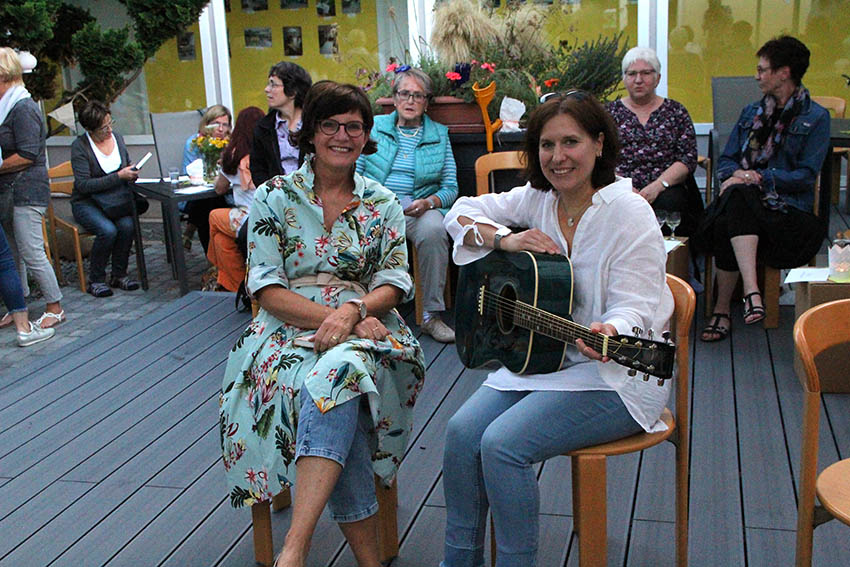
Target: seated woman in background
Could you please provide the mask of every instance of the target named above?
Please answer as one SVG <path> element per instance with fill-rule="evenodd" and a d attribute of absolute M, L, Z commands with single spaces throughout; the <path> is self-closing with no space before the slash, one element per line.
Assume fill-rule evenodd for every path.
<path fill-rule="evenodd" d="M 431 120 L 425 113 L 432 95 L 432 84 L 428 75 L 417 69 L 409 68 L 396 74 L 393 86 L 393 99 L 396 110 L 390 114 L 375 117 L 373 136 L 379 146 L 376 154 L 360 156 L 356 171 L 377 181 L 393 191 L 400 199 L 406 218 L 407 236 L 417 250 L 422 289 L 425 295 L 422 299 L 424 313 L 422 330 L 438 341 L 446 343 L 455 341 L 455 332 L 443 322 L 439 314 L 445 310 L 444 293 L 448 260 L 448 236 L 442 224 L 444 214 L 457 198 L 458 190 L 455 164 L 447 127 Z"/>
<path fill-rule="evenodd" d="M 412 409 L 424 378 L 424 359 L 421 347 L 394 307 L 413 292 L 408 272 L 404 217 L 395 196 L 378 183 L 354 173 L 355 160 L 363 152 L 375 152 L 375 144 L 368 139 L 373 120 L 370 103 L 359 87 L 321 80 L 307 92 L 298 144 L 305 161 L 296 172 L 272 178 L 257 189 L 249 220 L 248 291 L 256 296 L 261 308 L 228 357 L 220 404 L 223 457 L 232 506 L 239 507 L 265 501 L 294 482 L 296 486 L 291 523 L 276 567 L 303 566 L 317 522 L 326 503 L 349 543 L 360 567 L 379 567 L 377 540 L 375 473 L 388 485 L 397 472 L 412 426 Z"/>
<path fill-rule="evenodd" d="M 623 80 L 628 96 L 605 105 L 618 127 L 622 148 L 617 168 L 618 175 L 631 178 L 633 187 L 658 211 L 680 212 L 682 221 L 675 231 L 678 236 L 691 236 L 694 232 L 703 212 L 703 202 L 693 176 L 697 163 L 697 144 L 693 123 L 685 107 L 676 101 L 656 95 L 656 89 L 660 81 L 660 63 L 653 49 L 635 46 L 627 52 L 622 62 Z"/>
<path fill-rule="evenodd" d="M 71 198 L 72 213 L 76 221 L 96 237 L 91 249 L 87 291 L 95 297 L 107 297 L 113 295 L 112 287 L 130 291 L 139 289 L 141 283 L 127 275 L 129 255 L 134 236 L 134 221 L 132 213 L 121 217 L 108 216 L 92 195 L 118 189 L 129 192 L 129 199 L 135 198 L 131 186 L 140 175 L 130 161 L 128 150 L 121 135 L 114 132 L 112 117 L 108 107 L 99 101 L 88 101 L 78 116 L 79 124 L 87 131 L 73 142 L 71 149 L 71 161 L 74 177 L 74 183 Z M 111 277 L 106 281 L 106 266 L 111 256 Z M 137 210 L 141 215 L 147 208 L 146 204 L 143 210 Z"/>
<path fill-rule="evenodd" d="M 199 136 L 211 136 L 217 138 L 228 138 L 231 130 L 232 116 L 230 110 L 222 105 L 213 105 L 206 110 L 199 123 L 198 132 L 187 139 L 184 147 L 182 169 L 182 173 L 186 174 L 186 167 L 195 160 L 202 159 L 201 153 L 193 141 Z M 232 200 L 223 195 L 185 202 L 185 206 L 182 210 L 187 214 L 189 223 L 184 234 L 184 247 L 190 250 L 192 235 L 197 228 L 198 237 L 205 253 L 208 247 L 209 237 L 209 214 L 213 209 L 232 206 Z"/>
<path fill-rule="evenodd" d="M 239 114 L 229 143 L 222 154 L 222 170 L 217 179 L 214 187 L 217 194 L 223 195 L 232 190 L 234 207 L 215 209 L 209 214 L 210 237 L 207 253 L 208 260 L 218 268 L 217 283 L 220 288 L 235 292 L 244 279 L 245 271 L 245 259 L 236 244 L 236 236 L 247 219 L 256 189 L 251 177 L 250 166 L 250 150 L 255 124 L 265 115 L 261 109 L 252 106 L 242 110 Z"/>
<path fill-rule="evenodd" d="M 815 183 L 828 150 L 830 138 L 830 117 L 828 111 L 813 101 L 801 81 L 809 65 L 810 52 L 802 42 L 788 35 L 766 42 L 757 53 L 756 78 L 765 97 L 744 108 L 717 164 L 717 174 L 721 181 L 720 196 L 712 202 L 697 238 L 700 247 L 713 254 L 716 266 L 717 294 L 712 315 L 700 338 L 709 342 L 725 339 L 731 329 L 730 308 L 732 296 L 740 274 L 743 284 L 744 322 L 751 325 L 765 318 L 766 313 L 758 286 L 756 266 L 758 257 L 773 268 L 792 268 L 807 263 L 819 250 L 825 235 L 821 222 L 813 212 Z"/>
<path fill-rule="evenodd" d="M 649 204 L 633 192 L 630 180 L 614 176 L 619 147 L 616 126 L 601 104 L 582 90 L 553 95 L 530 113 L 524 147 L 527 185 L 504 192 L 459 199 L 444 221 L 454 241 L 454 260 L 463 266 L 495 250 L 562 254 L 570 258 L 574 283 L 573 320 L 603 335 L 630 334 L 633 327 L 663 330 L 673 310 L 673 297 L 666 285 L 664 242 Z M 556 455 L 646 431 L 665 429 L 658 419 L 666 403 L 671 385 L 629 377 L 627 368 L 610 363 L 580 339 L 568 347 L 562 369 L 552 373 L 516 375 L 504 367 L 494 371 L 448 422 L 443 467 L 447 518 L 443 567 L 484 566 L 484 541 L 489 507 L 493 513 L 498 566 L 535 566 L 537 553 L 539 493 L 534 464 Z M 513 234 L 509 226 L 529 228 Z"/>

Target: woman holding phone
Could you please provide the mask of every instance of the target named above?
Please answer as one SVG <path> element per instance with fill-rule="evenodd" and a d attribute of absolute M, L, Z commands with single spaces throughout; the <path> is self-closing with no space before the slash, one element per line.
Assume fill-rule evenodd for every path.
<path fill-rule="evenodd" d="M 113 295 L 112 287 L 128 291 L 137 290 L 141 283 L 127 274 L 129 254 L 134 234 L 133 215 L 115 217 L 109 215 L 97 201 L 97 195 L 120 188 L 127 191 L 134 198 L 131 186 L 139 176 L 138 170 L 130 161 L 129 154 L 122 137 L 113 131 L 114 124 L 109 108 L 99 101 L 89 101 L 79 114 L 79 122 L 87 132 L 73 142 L 71 150 L 71 162 L 74 175 L 74 183 L 71 199 L 72 212 L 76 221 L 95 236 L 90 256 L 89 281 L 87 287 L 88 293 L 99 298 Z M 106 280 L 106 266 L 111 256 L 111 277 Z M 147 202 L 139 201 L 144 204 L 138 214 L 147 210 Z"/>

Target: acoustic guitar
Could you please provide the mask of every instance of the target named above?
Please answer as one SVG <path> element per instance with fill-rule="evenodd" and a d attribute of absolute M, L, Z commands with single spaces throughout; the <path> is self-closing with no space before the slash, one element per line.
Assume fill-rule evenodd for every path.
<path fill-rule="evenodd" d="M 467 367 L 476 368 L 495 360 L 516 374 L 550 373 L 561 369 L 568 345 L 580 338 L 590 347 L 619 364 L 630 368 L 629 374 L 644 373 L 647 381 L 650 375 L 657 377 L 660 385 L 673 375 L 675 347 L 668 339 L 669 333 L 662 334 L 664 341 L 653 341 L 651 330 L 646 338 L 642 338 L 643 330 L 632 329 L 637 336 L 618 335 L 610 336 L 592 332 L 589 328 L 572 321 L 573 282 L 570 260 L 564 256 L 523 252 L 513 253 L 495 250 L 485 257 L 460 268 L 456 309 L 456 344 L 461 361 Z"/>

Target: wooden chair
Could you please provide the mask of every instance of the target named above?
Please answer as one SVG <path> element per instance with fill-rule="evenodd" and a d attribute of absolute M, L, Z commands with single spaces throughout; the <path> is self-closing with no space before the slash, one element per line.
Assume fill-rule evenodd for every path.
<path fill-rule="evenodd" d="M 667 283 L 674 297 L 675 306 L 671 324 L 671 331 L 676 343 L 675 418 L 669 409 L 664 410 L 660 419 L 669 427 L 665 432 L 641 433 L 619 440 L 574 451 L 567 454 L 571 459 L 573 519 L 573 529 L 578 534 L 580 567 L 607 567 L 607 532 L 606 457 L 644 450 L 668 440 L 676 446 L 676 554 L 678 567 L 687 567 L 689 506 L 689 340 L 696 302 L 696 296 L 692 288 L 680 278 L 667 274 Z M 496 565 L 496 543 L 491 540 L 491 565 Z"/>
<path fill-rule="evenodd" d="M 812 557 L 813 529 L 819 525 L 835 518 L 850 526 L 850 459 L 845 459 L 829 466 L 818 475 L 819 418 L 822 392 L 845 393 L 850 392 L 850 380 L 845 372 L 843 380 L 833 380 L 834 383 L 821 383 L 816 362 L 818 356 L 834 346 L 850 343 L 850 298 L 814 306 L 805 312 L 796 322 L 794 328 L 794 342 L 806 373 L 799 376 L 804 392 L 801 457 L 796 547 L 796 567 L 807 567 L 811 565 Z M 815 506 L 815 493 L 822 504 Z"/>
<path fill-rule="evenodd" d="M 70 197 L 73 187 L 73 172 L 69 160 L 49 169 L 48 174 L 50 181 L 51 198 L 48 203 L 47 214 L 47 224 L 50 234 L 49 240 L 52 244 L 54 268 L 60 281 L 65 280 L 61 276 L 61 268 L 59 264 L 59 255 L 58 242 L 56 236 L 56 229 L 57 225 L 68 233 L 73 239 L 80 288 L 82 292 L 86 293 L 86 283 L 80 238 L 82 236 L 91 236 L 88 232 L 71 217 L 63 217 L 56 214 L 53 205 L 53 197 L 66 198 Z"/>
<path fill-rule="evenodd" d="M 842 159 L 846 159 L 850 160 L 850 148 L 834 148 L 831 158 L 832 162 L 831 193 L 831 204 L 837 205 L 839 202 L 841 180 L 841 171 Z M 829 96 L 813 96 L 810 98 L 828 110 L 834 118 L 845 118 L 846 103 L 845 99 L 839 97 Z"/>
<path fill-rule="evenodd" d="M 390 560 L 398 555 L 399 548 L 397 518 L 397 485 L 396 480 L 388 489 L 376 476 L 375 480 L 378 505 L 378 535 L 379 557 L 382 563 Z M 268 503 L 259 503 L 252 505 L 252 518 L 255 561 L 259 564 L 268 567 L 273 564 L 275 551 L 272 534 L 270 509 Z M 273 497 L 271 506 L 276 512 L 291 506 L 291 494 L 290 489 L 286 488 Z M 259 304 L 256 300 L 252 300 L 252 317 L 256 317 L 260 308 Z"/>
<path fill-rule="evenodd" d="M 522 156 L 524 152 L 516 150 L 514 151 L 509 151 L 490 153 L 484 155 L 478 158 L 475 163 L 476 189 L 477 197 L 491 192 L 491 185 L 490 174 L 496 171 L 511 170 L 519 170 L 524 168 L 525 166 Z"/>

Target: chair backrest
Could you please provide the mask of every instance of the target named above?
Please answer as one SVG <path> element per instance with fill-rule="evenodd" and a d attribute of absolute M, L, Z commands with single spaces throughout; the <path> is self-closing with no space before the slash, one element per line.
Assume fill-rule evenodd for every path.
<path fill-rule="evenodd" d="M 70 161 L 66 161 L 48 169 L 48 174 L 51 194 L 56 193 L 71 194 L 73 187 L 73 172 Z"/>
<path fill-rule="evenodd" d="M 690 335 L 696 304 L 696 294 L 688 283 L 674 275 L 666 274 L 666 280 L 674 299 L 674 311 L 671 326 L 671 331 L 676 347 L 676 360 L 677 364 L 676 381 L 674 385 L 676 389 L 676 418 L 683 432 L 687 435 L 688 427 L 687 418 L 689 407 L 689 375 Z"/>
<path fill-rule="evenodd" d="M 816 362 L 818 356 L 830 349 L 839 345 L 850 343 L 850 298 L 821 304 L 813 307 L 802 314 L 795 323 L 793 332 L 795 345 L 805 371 L 805 376 L 799 376 L 801 383 L 806 391 L 814 393 L 821 392 L 822 388 Z M 843 384 L 830 383 L 829 392 L 850 392 L 850 375 L 845 373 L 846 379 Z"/>
<path fill-rule="evenodd" d="M 812 96 L 811 99 L 815 102 L 822 106 L 830 112 L 834 118 L 845 118 L 846 101 L 843 98 L 831 96 Z"/>
<path fill-rule="evenodd" d="M 476 187 L 476 194 L 480 196 L 491 192 L 490 174 L 495 171 L 512 170 L 520 170 L 524 168 L 525 164 L 522 157 L 523 151 L 505 151 L 485 154 L 478 158 L 475 163 Z"/>
<path fill-rule="evenodd" d="M 203 113 L 200 109 L 188 111 L 167 113 L 151 113 L 150 118 L 161 178 L 166 178 L 171 167 L 181 168 L 183 159 L 183 150 L 187 139 L 198 131 L 198 126 Z"/>
<path fill-rule="evenodd" d="M 732 76 L 730 77 L 712 77 L 713 127 L 716 129 L 726 127 L 731 131 L 745 105 L 760 99 L 763 95 L 754 76 Z"/>

